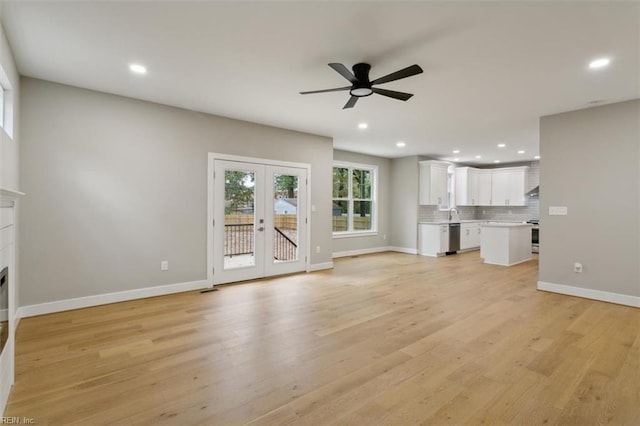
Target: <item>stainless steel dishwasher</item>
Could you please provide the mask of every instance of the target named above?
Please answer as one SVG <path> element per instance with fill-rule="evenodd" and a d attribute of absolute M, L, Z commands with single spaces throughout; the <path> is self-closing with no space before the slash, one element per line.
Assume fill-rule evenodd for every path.
<path fill-rule="evenodd" d="M 454 253 L 460 250 L 460 229 L 461 231 L 460 223 L 449 223 L 449 244 L 448 253 Z"/>

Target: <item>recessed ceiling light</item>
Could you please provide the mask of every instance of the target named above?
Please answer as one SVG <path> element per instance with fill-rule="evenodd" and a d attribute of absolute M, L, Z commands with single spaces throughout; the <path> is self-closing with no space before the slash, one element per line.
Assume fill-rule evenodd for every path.
<path fill-rule="evenodd" d="M 506 147 L 506 144 L 504 143 L 500 143 L 496 145 L 498 146 L 496 147 L 502 148 Z"/>
<path fill-rule="evenodd" d="M 460 161 L 460 158 L 457 157 L 452 160 L 456 162 Z"/>
<path fill-rule="evenodd" d="M 368 124 L 363 122 L 364 123 L 359 123 L 358 126 L 359 129 L 364 129 L 368 128 Z"/>
<path fill-rule="evenodd" d="M 136 74 L 138 74 L 143 75 L 147 73 L 147 69 L 145 66 L 138 64 L 130 64 L 129 67 L 130 71 Z"/>
<path fill-rule="evenodd" d="M 483 157 L 480 155 L 476 155 L 475 157 L 476 159 L 480 159 Z"/>
<path fill-rule="evenodd" d="M 518 150 L 517 153 L 519 154 L 523 154 L 526 152 L 523 150 Z"/>
<path fill-rule="evenodd" d="M 539 157 L 541 156 L 537 155 L 533 157 L 535 158 L 534 159 L 538 160 L 541 158 Z"/>
<path fill-rule="evenodd" d="M 599 59 L 592 60 L 589 64 L 589 68 L 592 69 L 599 69 L 608 66 L 611 62 L 609 58 L 597 58 Z"/>
<path fill-rule="evenodd" d="M 398 141 L 396 144 L 397 147 L 401 148 L 406 146 L 406 143 L 402 141 Z"/>
<path fill-rule="evenodd" d="M 500 160 L 494 160 L 494 163 L 500 163 Z"/>
<path fill-rule="evenodd" d="M 460 153 L 460 150 L 458 149 L 456 149 L 452 151 L 455 155 L 456 154 Z"/>

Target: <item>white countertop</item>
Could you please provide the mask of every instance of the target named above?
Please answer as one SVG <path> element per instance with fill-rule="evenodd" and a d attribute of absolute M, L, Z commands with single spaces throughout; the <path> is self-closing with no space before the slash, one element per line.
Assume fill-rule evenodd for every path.
<path fill-rule="evenodd" d="M 463 220 L 455 221 L 457 220 L 450 221 L 444 220 L 442 221 L 429 222 L 425 221 L 419 221 L 418 224 L 438 225 L 454 223 L 480 223 L 485 222 L 487 221 L 481 220 Z"/>
<path fill-rule="evenodd" d="M 453 223 L 479 223 L 484 226 L 490 225 L 493 226 L 499 226 L 510 225 L 514 226 L 525 225 L 532 225 L 527 223 L 519 221 L 518 222 L 514 221 L 502 221 L 484 220 L 480 220 L 474 219 L 476 220 L 472 220 L 446 221 L 447 220 L 431 222 L 423 221 L 418 222 L 418 224 L 437 225 L 441 225 Z"/>
<path fill-rule="evenodd" d="M 493 222 L 489 222 L 487 223 L 482 223 L 481 226 L 484 227 L 491 227 L 506 228 L 523 227 L 527 227 L 531 228 L 533 224 L 527 223 L 512 223 L 514 222 L 509 223 Z"/>

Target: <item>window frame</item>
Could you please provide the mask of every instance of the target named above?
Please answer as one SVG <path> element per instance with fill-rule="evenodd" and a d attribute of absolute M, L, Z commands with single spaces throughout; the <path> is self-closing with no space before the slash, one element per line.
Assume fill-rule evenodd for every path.
<path fill-rule="evenodd" d="M 12 141 L 14 137 L 14 98 L 13 87 L 1 63 L 0 64 L 0 90 L 2 91 L 2 95 L 0 98 L 2 105 L 0 109 L 0 128 Z"/>
<path fill-rule="evenodd" d="M 0 128 L 4 129 L 5 127 L 5 110 L 6 90 L 2 81 L 2 79 L 0 79 Z"/>
<path fill-rule="evenodd" d="M 334 161 L 332 165 L 332 207 L 335 201 L 347 201 L 349 214 L 347 224 L 347 231 L 332 231 L 333 238 L 344 238 L 368 236 L 374 236 L 378 234 L 378 205 L 377 201 L 378 195 L 378 166 L 376 165 L 339 161 Z M 365 230 L 353 230 L 354 209 L 354 201 L 370 201 L 367 199 L 354 198 L 353 193 L 353 170 L 364 170 L 371 173 L 371 229 Z M 348 198 L 333 198 L 333 168 L 348 168 Z"/>

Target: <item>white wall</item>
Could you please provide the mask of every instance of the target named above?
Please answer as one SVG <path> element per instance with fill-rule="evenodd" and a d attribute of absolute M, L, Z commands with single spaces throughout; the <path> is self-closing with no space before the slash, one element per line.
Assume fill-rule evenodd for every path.
<path fill-rule="evenodd" d="M 390 232 L 390 220 L 391 210 L 390 195 L 391 191 L 390 182 L 390 173 L 391 159 L 339 150 L 334 150 L 334 160 L 378 166 L 378 197 L 377 201 L 378 211 L 378 231 L 377 235 L 370 236 L 339 238 L 333 238 L 333 253 L 337 255 L 370 251 L 374 251 L 389 246 Z"/>
<path fill-rule="evenodd" d="M 540 167 L 540 266 L 539 277 L 541 288 L 621 303 L 640 304 L 640 99 L 543 117 L 540 122 Z M 567 206 L 568 216 L 549 216 L 549 206 Z M 574 273 L 574 262 L 583 263 L 583 273 Z"/>
<path fill-rule="evenodd" d="M 207 152 L 213 152 L 311 164 L 311 202 L 318 207 L 311 217 L 311 246 L 321 246 L 321 253 L 311 252 L 311 265 L 331 263 L 331 213 L 332 139 L 224 118 L 23 77 L 22 86 L 22 127 L 21 189 L 28 194 L 22 204 L 21 271 L 20 301 L 22 306 L 161 285 L 206 280 Z M 170 271 L 160 272 L 160 260 L 169 260 Z"/>

